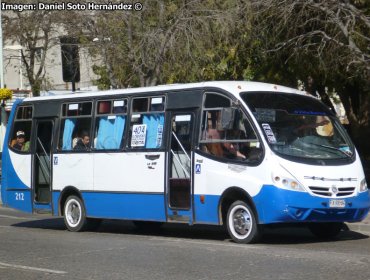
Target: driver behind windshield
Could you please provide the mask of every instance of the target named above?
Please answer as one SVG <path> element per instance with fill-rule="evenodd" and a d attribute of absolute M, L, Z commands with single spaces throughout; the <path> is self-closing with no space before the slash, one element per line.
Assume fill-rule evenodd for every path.
<path fill-rule="evenodd" d="M 301 122 L 299 126 L 293 131 L 296 135 L 300 137 L 311 136 L 315 136 L 319 135 L 325 137 L 334 135 L 333 134 L 333 127 L 328 117 L 324 116 L 306 116 L 304 115 L 297 118 Z"/>

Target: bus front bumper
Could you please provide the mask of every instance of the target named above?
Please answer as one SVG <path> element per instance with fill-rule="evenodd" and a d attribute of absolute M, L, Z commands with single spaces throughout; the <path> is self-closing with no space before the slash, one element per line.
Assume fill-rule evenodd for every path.
<path fill-rule="evenodd" d="M 370 191 L 364 192 L 352 197 L 325 198 L 312 195 L 306 192 L 301 192 L 285 190 L 271 185 L 265 185 L 258 194 L 253 199 L 259 215 L 259 223 L 263 224 L 280 223 L 309 222 L 358 222 L 364 219 L 368 213 L 370 208 Z M 330 206 L 336 203 L 330 200 L 342 200 L 334 206 Z"/>

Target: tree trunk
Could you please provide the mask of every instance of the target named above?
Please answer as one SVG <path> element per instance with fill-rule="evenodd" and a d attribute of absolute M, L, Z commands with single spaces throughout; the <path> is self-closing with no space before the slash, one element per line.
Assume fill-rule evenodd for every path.
<path fill-rule="evenodd" d="M 40 96 L 41 82 L 40 80 L 35 80 L 32 84 L 31 82 L 32 95 L 35 97 Z"/>
<path fill-rule="evenodd" d="M 323 103 L 329 107 L 333 112 L 334 113 L 336 112 L 332 102 L 329 97 L 325 89 L 325 86 L 321 85 L 318 85 L 317 87 L 317 91 L 319 94 Z"/>

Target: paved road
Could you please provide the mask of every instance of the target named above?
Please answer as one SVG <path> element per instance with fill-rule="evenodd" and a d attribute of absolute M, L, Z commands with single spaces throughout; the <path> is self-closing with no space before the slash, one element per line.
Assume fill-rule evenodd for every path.
<path fill-rule="evenodd" d="M 49 217 L 31 216 L 0 207 L 0 279 L 57 279 L 214 279 L 342 279 L 370 279 L 370 240 L 368 235 L 349 231 L 344 232 L 335 240 L 330 242 L 317 240 L 308 231 L 301 229 L 272 230 L 267 233 L 262 243 L 253 245 L 240 245 L 233 243 L 223 231 L 216 227 L 193 227 L 174 225 L 165 226 L 161 231 L 153 233 L 138 231 L 130 222 L 105 221 L 96 232 L 71 233 L 65 230 L 62 219 Z"/>

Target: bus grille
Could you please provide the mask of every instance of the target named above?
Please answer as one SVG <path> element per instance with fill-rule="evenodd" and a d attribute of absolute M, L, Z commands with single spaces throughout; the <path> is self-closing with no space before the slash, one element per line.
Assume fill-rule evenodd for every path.
<path fill-rule="evenodd" d="M 355 190 L 355 187 L 336 187 L 337 191 L 336 193 L 332 190 L 334 189 L 329 187 L 315 186 L 309 186 L 309 189 L 315 194 L 320 196 L 331 197 L 335 196 L 336 197 L 341 197 L 348 196 L 353 194 Z"/>

